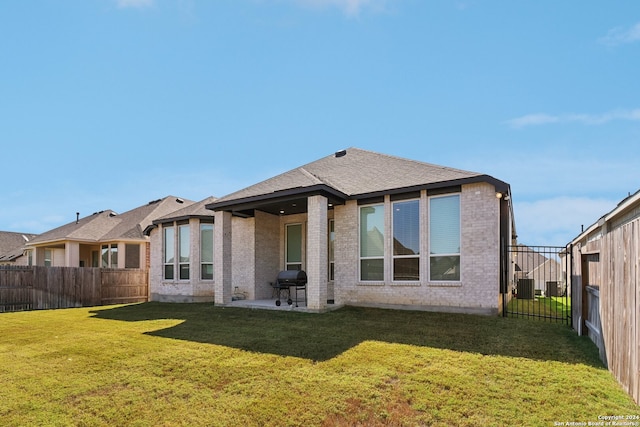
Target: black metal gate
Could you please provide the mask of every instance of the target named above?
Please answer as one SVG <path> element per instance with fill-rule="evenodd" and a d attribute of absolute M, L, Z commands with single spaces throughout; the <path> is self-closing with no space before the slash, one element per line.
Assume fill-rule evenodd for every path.
<path fill-rule="evenodd" d="M 572 321 L 571 310 L 571 252 L 567 247 L 549 246 L 527 246 L 521 244 L 507 247 L 508 262 L 505 268 L 503 280 L 507 287 L 503 292 L 503 316 L 508 317 L 516 317 L 555 322 L 559 322 L 571 325 Z"/>

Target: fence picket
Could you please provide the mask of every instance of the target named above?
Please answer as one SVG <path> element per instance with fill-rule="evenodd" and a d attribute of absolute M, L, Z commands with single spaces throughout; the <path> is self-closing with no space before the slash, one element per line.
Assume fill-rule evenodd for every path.
<path fill-rule="evenodd" d="M 148 302 L 148 270 L 128 269 L 107 269 L 80 267 L 46 267 L 40 266 L 26 267 L 0 266 L 0 312 L 11 311 L 20 311 L 36 309 L 49 309 L 104 305 L 117 303 Z"/>

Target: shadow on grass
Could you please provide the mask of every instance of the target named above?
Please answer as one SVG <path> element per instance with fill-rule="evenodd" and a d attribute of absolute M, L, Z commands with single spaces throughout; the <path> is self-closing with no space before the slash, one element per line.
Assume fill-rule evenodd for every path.
<path fill-rule="evenodd" d="M 139 321 L 165 319 L 183 319 L 179 325 L 147 333 L 148 335 L 227 346 L 248 351 L 305 358 L 316 361 L 328 360 L 365 341 L 379 341 L 474 353 L 584 364 L 602 368 L 596 347 L 586 337 L 579 337 L 565 325 L 531 322 L 520 319 L 458 314 L 348 307 L 322 314 L 218 307 L 211 304 L 178 304 L 154 302 L 93 310 L 94 318 L 124 321 Z"/>

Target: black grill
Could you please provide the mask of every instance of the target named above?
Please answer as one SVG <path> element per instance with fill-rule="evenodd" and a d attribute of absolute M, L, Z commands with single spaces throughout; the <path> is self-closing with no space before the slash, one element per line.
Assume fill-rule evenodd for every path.
<path fill-rule="evenodd" d="M 291 286 L 298 285 L 305 285 L 307 282 L 307 276 L 305 271 L 299 270 L 286 270 L 279 272 L 276 281 L 280 284 L 287 284 Z"/>
<path fill-rule="evenodd" d="M 278 273 L 275 283 L 272 285 L 277 293 L 276 305 L 279 306 L 281 305 L 280 299 L 283 292 L 287 295 L 287 303 L 290 305 L 295 301 L 292 299 L 291 288 L 295 288 L 295 298 L 296 308 L 298 305 L 298 290 L 305 290 L 305 304 L 306 302 L 306 292 L 307 276 L 305 271 L 299 270 L 283 270 Z"/>

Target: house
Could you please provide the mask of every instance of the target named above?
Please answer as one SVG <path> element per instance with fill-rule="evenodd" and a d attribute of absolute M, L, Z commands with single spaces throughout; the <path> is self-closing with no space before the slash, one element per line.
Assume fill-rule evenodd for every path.
<path fill-rule="evenodd" d="M 496 314 L 502 310 L 502 293 L 506 289 L 511 263 L 504 248 L 516 242 L 510 185 L 488 175 L 440 166 L 350 147 L 218 199 L 206 205 L 214 214 L 214 266 L 213 297 L 216 304 L 231 305 L 234 294 L 240 293 L 250 300 L 271 299 L 273 294 L 272 284 L 281 270 L 303 270 L 307 273 L 306 310 L 320 312 L 342 305 L 358 305 Z M 172 246 L 174 237 L 164 237 L 163 247 Z"/>
<path fill-rule="evenodd" d="M 142 231 L 156 219 L 175 211 L 194 202 L 171 196 L 167 196 L 126 212 L 119 214 L 111 210 L 100 211 L 81 219 L 76 213 L 76 220 L 67 224 L 41 234 L 26 243 L 26 250 L 32 265 L 49 266 L 120 268 L 148 268 L 149 262 L 148 238 Z"/>
<path fill-rule="evenodd" d="M 588 335 L 599 348 L 601 358 L 626 391 L 633 397 L 636 403 L 640 403 L 640 200 L 640 190 L 624 199 L 611 211 L 603 216 L 573 239 L 568 246 L 573 261 L 570 266 L 572 278 L 572 292 L 573 324 L 579 335 Z"/>
<path fill-rule="evenodd" d="M 151 255 L 150 276 L 150 297 L 152 301 L 175 302 L 212 302 L 214 298 L 214 240 L 213 236 L 214 224 L 214 213 L 205 206 L 215 201 L 215 197 L 209 197 L 201 201 L 190 205 L 155 220 L 143 231 L 150 239 Z"/>
<path fill-rule="evenodd" d="M 561 264 L 562 258 L 558 251 L 562 248 L 545 247 L 537 246 L 531 247 L 520 244 L 510 247 L 510 252 L 512 256 L 514 265 L 514 277 L 513 284 L 518 293 L 518 298 L 527 299 L 532 299 L 536 295 L 550 297 L 563 295 L 567 286 L 566 280 L 566 271 Z"/>
<path fill-rule="evenodd" d="M 25 245 L 31 240 L 38 236 L 35 234 L 12 232 L 0 232 L 0 265 L 28 265 L 28 257 L 24 254 Z"/>

